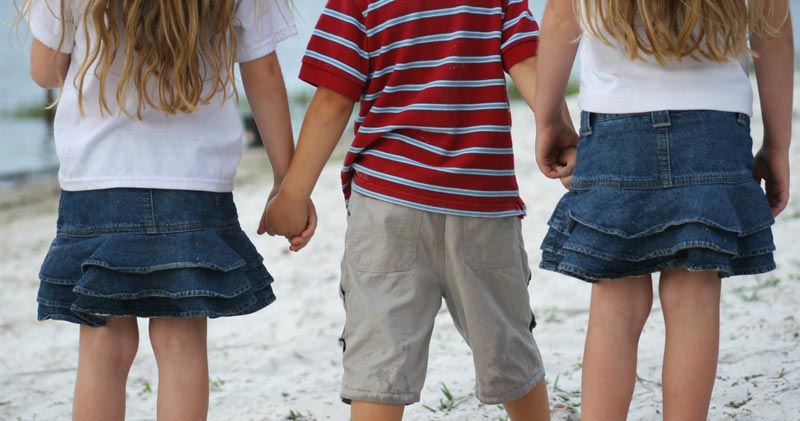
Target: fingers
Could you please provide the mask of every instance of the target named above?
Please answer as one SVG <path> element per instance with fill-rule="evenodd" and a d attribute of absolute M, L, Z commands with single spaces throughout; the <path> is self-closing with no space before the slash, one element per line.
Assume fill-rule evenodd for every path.
<path fill-rule="evenodd" d="M 579 142 L 580 138 L 575 131 L 565 126 L 561 126 L 550 130 L 545 129 L 537 131 L 536 148 L 536 160 L 540 170 L 545 176 L 552 179 L 559 178 L 570 175 L 574 168 L 576 155 L 577 151 L 576 146 Z"/>
<path fill-rule="evenodd" d="M 300 235 L 301 237 L 310 239 L 313 235 L 316 229 L 318 222 L 318 218 L 315 207 L 312 201 L 309 201 L 308 212 L 308 218 L 307 225 L 304 231 Z"/>
<path fill-rule="evenodd" d="M 559 157 L 558 161 L 559 165 L 556 169 L 559 178 L 569 177 L 574 170 L 576 162 L 577 152 L 577 148 L 571 146 L 560 150 Z"/>
<path fill-rule="evenodd" d="M 788 191 L 789 190 L 772 187 L 768 183 L 767 188 L 767 198 L 770 205 L 773 217 L 777 217 L 786 207 L 788 204 L 788 200 L 789 196 Z"/>
<path fill-rule="evenodd" d="M 260 235 L 262 235 L 267 232 L 266 226 L 266 222 L 264 217 L 262 215 L 262 217 L 259 222 L 257 230 L 257 234 Z"/>
<path fill-rule="evenodd" d="M 305 247 L 309 243 L 315 232 L 318 223 L 318 219 L 315 207 L 312 201 L 309 200 L 308 207 L 308 220 L 305 229 L 300 234 L 289 239 L 290 245 L 289 250 L 296 252 Z"/>
<path fill-rule="evenodd" d="M 559 179 L 564 187 L 568 190 L 572 189 L 571 188 L 572 180 L 572 175 L 568 175 L 570 176 L 567 176 L 559 178 Z"/>
<path fill-rule="evenodd" d="M 773 217 L 777 217 L 785 209 L 787 205 L 787 201 L 780 200 L 782 201 L 777 201 L 774 203 L 770 203 L 770 205 Z"/>
<path fill-rule="evenodd" d="M 540 171 L 541 171 L 544 176 L 551 179 L 555 179 L 559 178 L 559 166 L 555 165 L 548 165 L 544 166 L 539 166 Z"/>
<path fill-rule="evenodd" d="M 275 234 L 269 226 L 268 219 L 269 206 L 269 202 L 265 207 L 259 222 L 257 230 L 257 235 L 262 235 L 266 233 L 271 236 L 274 236 Z"/>
<path fill-rule="evenodd" d="M 310 241 L 310 238 L 296 237 L 295 237 L 290 240 L 290 243 L 289 250 L 296 252 L 300 250 L 306 246 Z"/>

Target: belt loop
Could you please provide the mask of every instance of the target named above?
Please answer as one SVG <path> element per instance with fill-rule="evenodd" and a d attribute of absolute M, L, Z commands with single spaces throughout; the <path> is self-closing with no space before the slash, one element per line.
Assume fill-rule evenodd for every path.
<path fill-rule="evenodd" d="M 739 112 L 741 113 L 737 113 L 737 121 L 740 125 L 744 125 L 748 124 L 749 120 L 749 116 L 747 114 L 743 113 Z"/>
<path fill-rule="evenodd" d="M 587 136 L 592 134 L 591 113 L 587 111 L 581 111 L 580 124 L 580 136 Z"/>
<path fill-rule="evenodd" d="M 664 110 L 662 111 L 657 111 L 651 112 L 651 118 L 653 127 L 667 127 L 671 126 L 669 111 Z"/>

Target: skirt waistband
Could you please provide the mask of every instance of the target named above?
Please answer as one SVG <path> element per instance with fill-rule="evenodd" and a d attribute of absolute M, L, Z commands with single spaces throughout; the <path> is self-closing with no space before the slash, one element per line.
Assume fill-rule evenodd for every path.
<path fill-rule="evenodd" d="M 164 234 L 208 229 L 223 230 L 240 230 L 237 211 L 231 193 L 223 193 L 177 190 L 120 188 L 83 191 L 61 191 L 57 229 L 59 235 L 76 236 L 84 237 L 115 233 L 144 234 Z"/>
<path fill-rule="evenodd" d="M 745 125 L 749 123 L 750 118 L 747 114 L 734 112 L 695 110 L 687 111 L 676 111 L 662 110 L 658 111 L 639 113 L 611 114 L 603 113 L 597 113 L 585 111 L 581 111 L 580 128 L 581 135 L 586 135 L 591 134 L 593 126 L 598 123 L 606 121 L 633 117 L 646 118 L 649 116 L 653 128 L 665 127 L 669 127 L 673 124 L 671 116 L 675 116 L 676 113 L 718 113 L 731 114 L 735 116 L 738 124 Z"/>

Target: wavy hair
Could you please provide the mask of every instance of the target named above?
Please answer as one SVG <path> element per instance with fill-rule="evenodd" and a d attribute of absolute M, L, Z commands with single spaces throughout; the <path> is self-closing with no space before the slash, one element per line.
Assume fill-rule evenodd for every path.
<path fill-rule="evenodd" d="M 783 16 L 777 16 L 773 0 L 575 0 L 584 28 L 597 38 L 610 46 L 614 40 L 622 46 L 631 60 L 652 55 L 662 66 L 669 60 L 680 60 L 687 57 L 700 58 L 712 61 L 721 62 L 748 52 L 748 37 L 752 35 L 767 36 L 776 36 L 788 16 L 788 8 Z"/>
<path fill-rule="evenodd" d="M 236 96 L 234 67 L 237 48 L 237 36 L 234 26 L 236 0 L 82 0 L 82 17 L 85 38 L 90 41 L 73 82 L 77 90 L 80 112 L 84 111 L 83 89 L 92 67 L 96 65 L 93 76 L 99 79 L 99 103 L 101 113 L 115 114 L 107 97 L 108 77 L 116 60 L 123 63 L 114 97 L 119 107 L 118 112 L 134 118 L 126 106 L 130 94 L 135 98 L 137 120 L 142 118 L 143 109 L 149 107 L 169 115 L 194 112 L 199 105 L 211 102 L 219 92 L 224 92 L 226 98 Z M 70 23 L 79 16 L 66 16 L 67 3 L 76 0 L 60 0 L 61 24 Z M 20 10 L 20 17 L 29 12 L 30 0 L 26 0 Z M 63 35 L 58 50 L 64 45 Z"/>

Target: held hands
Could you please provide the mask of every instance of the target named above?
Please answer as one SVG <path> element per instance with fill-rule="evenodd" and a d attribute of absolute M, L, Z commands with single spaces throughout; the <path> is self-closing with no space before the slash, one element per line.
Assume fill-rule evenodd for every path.
<path fill-rule="evenodd" d="M 755 164 L 753 172 L 753 176 L 756 182 L 760 184 L 763 179 L 765 183 L 766 196 L 772 211 L 773 216 L 778 216 L 785 208 L 788 202 L 789 194 L 790 180 L 789 163 L 788 154 L 773 150 L 761 148 L 755 157 Z"/>
<path fill-rule="evenodd" d="M 561 166 L 559 169 L 559 178 L 563 186 L 568 190 L 571 188 L 572 180 L 572 175 L 575 167 L 577 154 L 577 148 L 572 145 L 561 150 L 559 156 L 558 161 Z"/>
<path fill-rule="evenodd" d="M 574 169 L 578 142 L 580 138 L 574 130 L 562 121 L 561 123 L 553 126 L 541 127 L 537 126 L 536 141 L 536 160 L 540 170 L 546 177 L 554 179 L 559 178 L 563 185 L 568 189 L 570 188 L 572 179 L 572 173 Z"/>
<path fill-rule="evenodd" d="M 317 216 L 314 204 L 310 199 L 295 201 L 281 195 L 278 190 L 273 189 L 265 208 L 257 231 L 259 235 L 266 233 L 271 236 L 281 235 L 287 238 L 290 244 L 289 249 L 296 252 L 307 245 L 314 233 L 317 225 Z"/>

